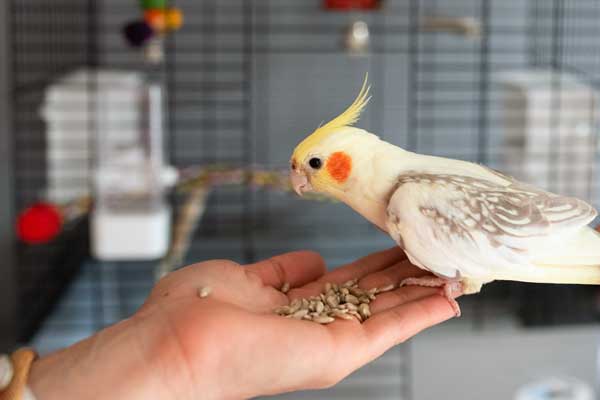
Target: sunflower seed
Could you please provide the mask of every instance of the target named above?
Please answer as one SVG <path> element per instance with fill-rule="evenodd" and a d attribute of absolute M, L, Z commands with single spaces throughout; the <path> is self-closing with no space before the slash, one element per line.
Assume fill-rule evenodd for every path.
<path fill-rule="evenodd" d="M 301 308 L 302 304 L 301 300 L 299 299 L 294 299 L 291 303 L 289 307 L 289 313 L 292 314 L 299 310 Z"/>
<path fill-rule="evenodd" d="M 353 320 L 357 319 L 353 316 L 349 314 L 344 314 L 340 316 L 337 317 L 344 319 L 345 320 Z M 358 321 L 361 322 L 363 321 Z"/>
<path fill-rule="evenodd" d="M 327 316 L 319 316 L 313 318 L 313 321 L 322 324 L 328 324 L 334 321 L 335 319 L 335 318 Z"/>
<path fill-rule="evenodd" d="M 348 315 L 347 310 L 346 310 L 335 309 L 330 312 L 330 316 L 336 317 L 343 318 Z"/>
<path fill-rule="evenodd" d="M 357 297 L 364 295 L 364 291 L 359 288 L 354 288 L 353 286 L 350 290 L 351 294 Z"/>
<path fill-rule="evenodd" d="M 290 312 L 290 307 L 288 306 L 282 306 L 275 309 L 274 312 L 281 315 L 289 314 Z"/>
<path fill-rule="evenodd" d="M 344 314 L 348 313 L 348 310 L 344 309 L 336 308 L 331 311 L 331 313 L 338 314 Z"/>
<path fill-rule="evenodd" d="M 337 318 L 340 318 L 346 320 L 352 320 L 355 318 L 351 315 L 350 315 L 347 313 L 342 312 L 338 310 L 333 310 L 335 311 L 331 314 Z"/>
<path fill-rule="evenodd" d="M 337 296 L 328 296 L 326 300 L 328 305 L 333 308 L 337 307 L 339 305 L 339 301 Z"/>
<path fill-rule="evenodd" d="M 350 293 L 349 289 L 345 287 L 343 288 L 341 288 L 340 291 L 341 294 L 346 295 Z"/>
<path fill-rule="evenodd" d="M 309 310 L 307 309 L 301 309 L 292 314 L 292 318 L 297 319 L 301 319 L 309 313 Z"/>
<path fill-rule="evenodd" d="M 356 282 L 353 280 L 349 280 L 345 282 L 342 286 L 344 288 L 348 288 L 353 286 Z"/>
<path fill-rule="evenodd" d="M 208 286 L 204 286 L 206 287 L 202 287 L 198 288 L 197 295 L 198 293 L 198 297 L 202 298 L 206 298 L 212 291 L 212 288 Z"/>
<path fill-rule="evenodd" d="M 359 297 L 359 303 L 364 303 L 369 304 L 370 302 L 370 300 L 368 296 L 363 296 Z"/>
<path fill-rule="evenodd" d="M 359 312 L 355 311 L 351 311 L 350 310 L 349 315 L 351 315 L 355 317 L 360 321 L 358 322 L 362 322 L 363 320 L 363 319 Z"/>
<path fill-rule="evenodd" d="M 350 311 L 357 311 L 358 309 L 358 307 L 354 304 L 350 303 L 346 303 L 344 307 Z"/>
<path fill-rule="evenodd" d="M 289 282 L 285 282 L 282 286 L 280 290 L 281 292 L 285 294 L 286 293 L 290 290 L 290 284 Z"/>
<path fill-rule="evenodd" d="M 315 311 L 318 313 L 322 313 L 324 309 L 324 304 L 320 301 L 316 303 Z"/>
<path fill-rule="evenodd" d="M 344 297 L 344 300 L 348 303 L 354 304 L 357 305 L 359 304 L 359 301 L 357 297 L 353 295 L 349 294 Z"/>
<path fill-rule="evenodd" d="M 363 319 L 368 319 L 371 315 L 370 309 L 368 305 L 364 303 L 359 306 L 359 310 L 358 310 L 360 314 Z"/>
<path fill-rule="evenodd" d="M 304 298 L 301 301 L 301 308 L 308 308 L 309 304 L 308 300 Z"/>
<path fill-rule="evenodd" d="M 326 283 L 325 286 L 325 292 L 329 292 L 332 288 L 332 287 L 331 283 Z"/>

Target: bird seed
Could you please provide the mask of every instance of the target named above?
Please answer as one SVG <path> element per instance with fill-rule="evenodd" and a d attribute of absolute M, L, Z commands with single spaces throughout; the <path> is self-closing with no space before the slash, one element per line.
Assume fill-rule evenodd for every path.
<path fill-rule="evenodd" d="M 206 286 L 204 287 L 199 287 L 197 293 L 198 293 L 198 297 L 202 298 L 206 298 L 211 292 L 212 291 L 211 287 Z"/>
<path fill-rule="evenodd" d="M 384 287 L 365 290 L 358 287 L 357 280 L 349 280 L 340 285 L 333 283 L 326 283 L 324 287 L 324 291 L 317 296 L 312 296 L 309 298 L 295 299 L 288 305 L 279 307 L 273 311 L 279 315 L 289 318 L 301 320 L 307 320 L 321 324 L 329 324 L 337 319 L 365 321 L 371 316 L 370 303 L 375 299 L 377 294 L 389 291 L 394 289 L 395 285 L 388 285 Z M 289 284 L 285 283 L 280 290 L 284 293 L 289 290 Z"/>

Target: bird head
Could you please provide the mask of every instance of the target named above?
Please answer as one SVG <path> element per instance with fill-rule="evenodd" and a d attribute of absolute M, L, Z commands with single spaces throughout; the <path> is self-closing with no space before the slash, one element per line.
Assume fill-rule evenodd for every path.
<path fill-rule="evenodd" d="M 319 192 L 337 197 L 351 182 L 356 166 L 360 161 L 361 155 L 365 139 L 370 139 L 373 135 L 352 126 L 359 118 L 361 112 L 370 100 L 366 77 L 362 87 L 353 103 L 342 113 L 327 123 L 321 126 L 296 146 L 290 161 L 290 177 L 293 188 L 300 195 L 307 192 Z"/>

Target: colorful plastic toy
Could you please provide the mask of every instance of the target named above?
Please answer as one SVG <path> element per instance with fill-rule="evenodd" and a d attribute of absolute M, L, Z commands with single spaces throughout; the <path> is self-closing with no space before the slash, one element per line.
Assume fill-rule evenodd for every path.
<path fill-rule="evenodd" d="M 165 31 L 167 26 L 166 21 L 166 11 L 163 9 L 148 9 L 144 11 L 144 18 L 145 22 L 149 25 L 156 31 L 161 32 Z"/>
<path fill-rule="evenodd" d="M 62 215 L 58 207 L 52 204 L 44 202 L 40 202 L 33 205 L 25 210 L 18 216 L 16 229 L 18 237 L 24 242 L 30 244 L 37 244 L 49 242 L 53 239 L 61 232 L 62 226 Z"/>
<path fill-rule="evenodd" d="M 181 10 L 177 8 L 169 8 L 166 13 L 166 22 L 167 30 L 172 31 L 177 31 L 182 27 L 183 23 L 183 14 Z"/>
<path fill-rule="evenodd" d="M 168 2 L 167 0 L 140 0 L 140 5 L 144 10 L 151 9 L 163 9 L 167 8 Z"/>
<path fill-rule="evenodd" d="M 140 5 L 143 11 L 143 20 L 138 20 L 130 22 L 124 27 L 123 31 L 125 38 L 130 45 L 137 48 L 149 45 L 151 39 L 175 32 L 181 28 L 183 24 L 183 14 L 181 10 L 173 7 L 168 7 L 167 0 L 140 0 Z"/>
<path fill-rule="evenodd" d="M 129 23 L 125 26 L 123 32 L 129 44 L 135 47 L 139 47 L 143 46 L 146 42 L 154 36 L 154 31 L 150 25 L 144 21 L 137 21 Z"/>

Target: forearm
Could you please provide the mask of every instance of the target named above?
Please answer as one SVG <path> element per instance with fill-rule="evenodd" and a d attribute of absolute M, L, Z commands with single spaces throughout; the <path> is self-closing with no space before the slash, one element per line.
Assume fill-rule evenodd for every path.
<path fill-rule="evenodd" d="M 156 372 L 152 368 L 152 363 L 143 352 L 145 336 L 136 325 L 137 321 L 127 320 L 108 328 L 89 338 L 72 346 L 39 359 L 33 364 L 29 381 L 29 385 L 39 400 L 102 399 L 143 399 L 148 400 L 165 398 L 164 388 L 161 382 L 155 378 Z"/>

